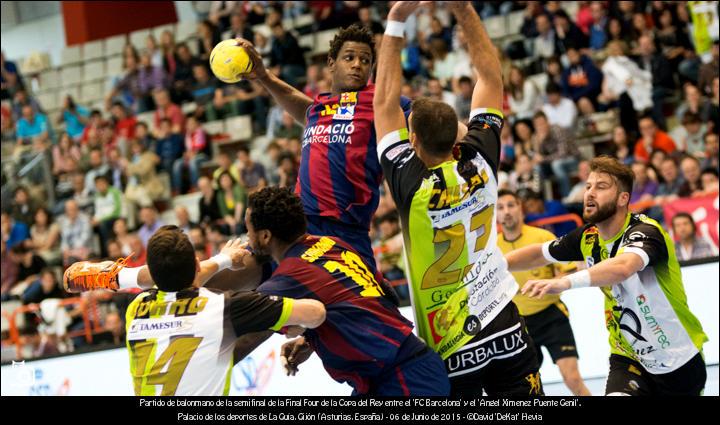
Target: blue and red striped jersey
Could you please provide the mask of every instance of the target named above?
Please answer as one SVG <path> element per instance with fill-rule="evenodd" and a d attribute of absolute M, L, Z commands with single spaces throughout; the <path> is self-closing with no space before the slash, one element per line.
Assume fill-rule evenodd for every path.
<path fill-rule="evenodd" d="M 376 147 L 377 143 L 373 120 L 373 107 L 374 85 L 369 83 L 362 91 L 346 92 L 336 96 L 325 93 L 318 95 L 306 113 L 306 122 L 302 142 L 302 155 L 296 191 L 301 198 L 307 215 L 330 217 L 349 224 L 368 228 L 379 202 L 379 187 L 382 180 L 382 169 L 377 158 Z M 403 96 L 400 103 L 407 116 L 410 111 L 411 101 Z"/>
<path fill-rule="evenodd" d="M 309 329 L 303 334 L 321 360 L 326 370 L 335 381 L 348 383 L 360 394 L 368 393 L 374 378 L 403 359 L 416 353 L 426 346 L 412 334 L 413 326 L 384 295 L 373 274 L 359 256 L 349 245 L 334 237 L 307 235 L 303 240 L 290 247 L 272 276 L 257 289 L 260 293 L 298 299 L 309 298 L 321 301 L 326 306 L 326 321 L 316 329 Z"/>

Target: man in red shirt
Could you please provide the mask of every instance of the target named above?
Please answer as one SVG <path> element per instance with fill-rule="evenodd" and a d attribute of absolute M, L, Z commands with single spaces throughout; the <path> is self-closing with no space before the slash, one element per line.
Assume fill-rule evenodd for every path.
<path fill-rule="evenodd" d="M 129 150 L 129 143 L 135 136 L 135 126 L 137 122 L 136 117 L 128 115 L 127 110 L 122 102 L 114 102 L 111 108 L 111 112 L 114 123 L 114 140 L 113 144 L 119 145 L 121 152 L 123 156 L 128 156 Z"/>
<path fill-rule="evenodd" d="M 185 118 L 180 107 L 177 105 L 171 102 L 168 90 L 166 89 L 157 89 L 153 91 L 153 97 L 155 102 L 156 108 L 154 115 L 154 128 L 156 132 L 159 128 L 160 122 L 164 117 L 170 119 L 172 126 L 172 133 L 178 134 L 184 132 L 184 122 Z"/>
<path fill-rule="evenodd" d="M 677 146 L 671 137 L 666 133 L 658 128 L 651 115 L 643 115 L 639 121 L 639 127 L 641 135 L 640 139 L 636 142 L 634 152 L 635 159 L 647 163 L 653 150 L 662 150 L 668 154 L 675 152 Z"/>

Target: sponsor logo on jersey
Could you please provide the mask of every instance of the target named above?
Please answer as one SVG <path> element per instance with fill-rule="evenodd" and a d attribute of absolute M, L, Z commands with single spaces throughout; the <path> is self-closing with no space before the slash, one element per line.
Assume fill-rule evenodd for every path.
<path fill-rule="evenodd" d="M 301 255 L 301 258 L 306 261 L 312 263 L 316 261 L 323 255 L 335 246 L 336 242 L 328 237 L 321 237 L 319 240 Z"/>
<path fill-rule="evenodd" d="M 507 358 L 514 356 L 518 354 L 528 347 L 526 340 L 523 337 L 522 329 L 519 322 L 512 327 L 482 339 L 477 342 L 467 344 L 458 351 L 452 355 L 446 360 L 449 376 L 454 376 L 472 372 L 483 367 L 493 360 Z"/>
<path fill-rule="evenodd" d="M 458 185 L 441 188 L 434 188 L 431 192 L 431 196 L 428 205 L 428 209 L 433 210 L 438 210 L 447 208 L 465 200 L 476 192 L 476 191 L 485 187 L 489 180 L 487 173 L 484 169 L 481 173 L 474 176 L 469 181 L 464 181 Z"/>
<path fill-rule="evenodd" d="M 320 124 L 308 127 L 303 134 L 303 139 L 302 143 L 303 147 L 309 144 L 316 143 L 334 144 L 335 143 L 351 144 L 352 142 L 351 136 L 354 132 L 355 128 L 353 122 L 347 123 L 337 123 L 328 125 Z"/>

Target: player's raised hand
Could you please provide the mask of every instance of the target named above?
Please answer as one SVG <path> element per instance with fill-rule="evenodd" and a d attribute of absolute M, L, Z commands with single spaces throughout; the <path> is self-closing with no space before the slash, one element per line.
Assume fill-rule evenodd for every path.
<path fill-rule="evenodd" d="M 228 241 L 221 251 L 222 254 L 226 254 L 232 261 L 231 270 L 243 270 L 246 266 L 246 257 L 252 255 L 248 249 L 248 242 L 243 243 L 239 237 Z"/>
<path fill-rule="evenodd" d="M 392 7 L 388 14 L 388 20 L 395 21 L 404 22 L 411 14 L 415 12 L 420 5 L 428 2 L 414 1 L 397 1 Z"/>
<path fill-rule="evenodd" d="M 264 65 L 261 55 L 256 50 L 251 42 L 242 38 L 235 38 L 237 44 L 245 49 L 245 50 L 253 64 L 251 71 L 242 75 L 242 77 L 251 80 L 266 78 L 268 75 L 267 70 Z"/>
<path fill-rule="evenodd" d="M 529 280 L 523 287 L 521 291 L 523 295 L 526 295 L 532 298 L 541 298 L 546 294 L 558 294 L 570 288 L 570 281 L 565 278 L 561 278 L 557 279 L 535 280 Z"/>

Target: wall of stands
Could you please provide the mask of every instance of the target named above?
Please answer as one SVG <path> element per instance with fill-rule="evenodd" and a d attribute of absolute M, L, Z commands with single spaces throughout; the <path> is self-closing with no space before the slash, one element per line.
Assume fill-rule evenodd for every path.
<path fill-rule="evenodd" d="M 124 348 L 36 361 L 20 364 L 3 366 L 1 372 L 2 377 L 0 391 L 1 395 L 131 395 L 133 390 L 129 372 L 128 354 Z M 231 395 L 348 395 L 351 390 L 349 386 L 336 383 L 326 374 L 319 359 L 315 355 L 301 366 L 297 376 L 286 377 L 279 360 L 279 349 L 284 340 L 283 336 L 275 335 L 237 365 L 233 369 Z M 604 377 L 607 373 L 609 348 L 607 341 L 607 332 L 604 326 L 603 299 L 596 288 L 568 291 L 563 297 L 571 313 L 571 321 L 580 355 L 580 372 L 586 378 Z M 703 348 L 707 364 L 719 364 L 719 287 L 719 265 L 716 260 L 709 263 L 683 267 L 683 275 L 690 308 L 698 316 L 710 340 Z M 541 373 L 545 383 L 561 382 L 559 373 L 546 354 Z M 412 313 L 409 307 L 400 310 L 411 319 Z"/>

